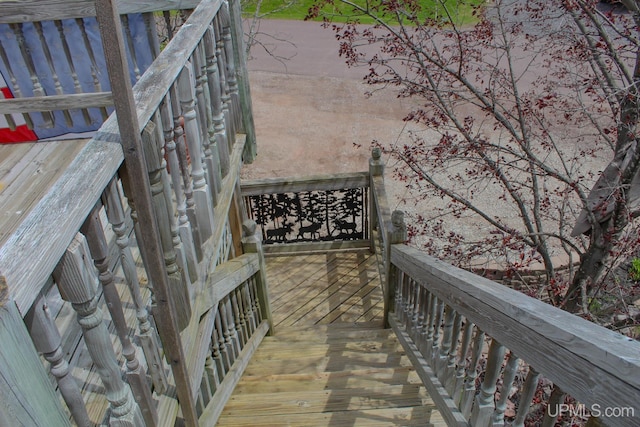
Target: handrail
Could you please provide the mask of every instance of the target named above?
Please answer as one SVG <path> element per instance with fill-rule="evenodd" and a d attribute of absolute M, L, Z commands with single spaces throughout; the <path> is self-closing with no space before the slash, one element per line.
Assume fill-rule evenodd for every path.
<path fill-rule="evenodd" d="M 23 323 L 21 330 L 11 331 L 12 337 L 25 342 L 18 350 L 0 350 L 0 358 L 21 352 L 38 361 L 35 347 L 50 363 L 59 389 L 57 396 L 43 368 L 29 373 L 34 382 L 15 388 L 7 409 L 26 404 L 27 387 L 35 387 L 56 415 L 86 426 L 87 412 L 75 380 L 69 382 L 70 370 L 61 332 L 48 314 L 47 285 L 54 275 L 53 298 L 64 300 L 64 312 L 78 314 L 63 323 L 81 330 L 91 357 L 86 366 L 76 367 L 91 376 L 91 360 L 104 385 L 104 396 L 91 387 L 91 423 L 102 423 L 105 408 L 114 421 L 130 425 L 172 425 L 181 409 L 187 425 L 212 424 L 256 346 L 271 329 L 261 245 L 257 237 L 248 235 L 243 249 L 240 212 L 234 209 L 246 140 L 238 124 L 249 111 L 241 111 L 231 37 L 236 33 L 223 0 L 203 0 L 133 88 L 133 108 L 139 122 L 129 130 L 143 141 L 138 154 L 146 167 L 141 176 L 150 183 L 150 221 L 158 224 L 159 251 L 145 251 L 148 240 L 140 238 L 142 197 L 132 197 L 135 186 L 143 185 L 120 174 L 124 159 L 117 118 L 112 114 L 0 249 L 0 291 L 0 322 Z M 223 295 L 209 296 L 207 308 L 198 304 L 199 296 L 208 290 L 208 282 L 216 279 L 216 267 L 242 252 L 249 253 L 254 267 L 246 274 L 235 276 Z M 153 305 L 154 323 L 148 314 L 151 288 L 158 292 L 159 282 L 143 285 L 132 252 L 138 249 L 147 278 L 153 277 L 147 265 L 152 255 L 171 289 Z M 124 284 L 120 283 L 108 259 L 106 231 L 115 234 Z M 113 346 L 100 312 L 99 298 L 105 299 L 121 347 Z M 179 326 L 175 341 L 163 328 L 167 312 L 156 308 L 169 303 L 178 308 L 170 321 Z M 126 359 L 126 382 L 122 382 L 117 357 L 120 350 Z M 35 408 L 34 419 L 37 425 L 46 425 L 47 414 Z M 21 370 L 18 359 L 3 367 L 1 374 Z M 126 224 L 133 222 L 137 244 L 131 246 Z M 139 352 L 129 334 L 135 328 L 143 351 Z M 0 381 L 3 396 L 13 384 Z M 121 284 L 130 289 L 122 295 L 115 288 Z M 122 102 L 122 93 L 114 92 L 115 103 Z M 185 357 L 175 357 L 174 349 L 184 350 Z M 147 375 L 153 378 L 152 390 L 147 381 Z M 32 418 L 23 412 L 19 421 Z M 126 323 L 137 320 L 138 329 Z M 0 425 L 5 414 L 0 405 Z M 103 226 L 105 216 L 111 227 Z M 63 400 L 69 409 L 59 407 Z M 118 15 L 112 10 L 115 23 Z"/>
<path fill-rule="evenodd" d="M 546 412 L 541 415 L 543 426 L 552 426 L 562 411 L 583 414 L 592 409 L 592 415 L 618 426 L 634 426 L 640 423 L 640 343 L 490 280 L 440 261 L 393 238 L 394 227 L 386 200 L 379 153 L 374 153 L 372 161 L 372 177 L 373 225 L 378 227 L 386 276 L 383 287 L 389 306 L 386 316 L 448 424 L 460 426 L 485 426 L 488 422 L 504 423 L 504 413 L 510 389 L 518 371 L 529 372 L 521 391 L 520 404 L 514 425 L 519 425 L 527 414 L 541 374 L 554 388 L 554 393 L 548 397 Z M 499 399 L 494 397 L 498 377 L 504 381 Z M 480 387 L 475 380 L 481 371 L 486 378 Z M 563 403 L 565 393 L 575 400 L 570 404 Z M 483 368 L 477 368 L 481 357 L 486 360 Z"/>
<path fill-rule="evenodd" d="M 19 1 L 0 1 L 0 23 L 9 23 L 78 18 L 82 18 L 96 15 L 94 0 L 77 0 L 70 2 L 62 2 L 58 0 L 21 0 Z M 194 9 L 198 4 L 200 0 L 163 0 L 145 1 L 117 0 L 117 7 L 122 14 L 152 12 L 167 10 L 186 9 Z"/>

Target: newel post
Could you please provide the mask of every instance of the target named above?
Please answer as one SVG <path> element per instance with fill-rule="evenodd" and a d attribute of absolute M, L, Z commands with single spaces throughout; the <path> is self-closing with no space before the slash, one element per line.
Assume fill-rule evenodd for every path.
<path fill-rule="evenodd" d="M 0 276 L 0 394 L 0 425 L 59 426 L 71 426 L 70 422 L 63 409 L 44 368 L 20 314 L 15 304 L 9 297 L 8 287 L 4 277 Z"/>
<path fill-rule="evenodd" d="M 379 229 L 379 214 L 377 210 L 378 203 L 377 200 L 378 195 L 376 189 L 375 181 L 374 177 L 383 177 L 384 173 L 384 164 L 381 157 L 381 150 L 378 146 L 372 149 L 371 156 L 369 160 L 369 176 L 370 186 L 369 209 L 370 214 L 369 229 L 371 252 L 375 254 L 375 239 L 373 231 L 377 228 Z"/>
<path fill-rule="evenodd" d="M 401 279 L 400 271 L 391 262 L 391 246 L 395 244 L 404 243 L 407 239 L 407 233 L 406 226 L 404 222 L 404 212 L 399 210 L 394 210 L 391 216 L 391 222 L 387 231 L 386 247 L 384 249 L 385 275 L 385 279 L 384 294 L 385 298 L 384 305 L 384 317 L 385 327 L 389 327 L 388 317 L 390 312 L 394 310 L 393 306 L 395 299 L 396 289 Z"/>
<path fill-rule="evenodd" d="M 261 233 L 257 228 L 256 222 L 248 219 L 244 221 L 242 225 L 244 237 L 242 241 L 244 253 L 256 253 L 259 258 L 260 271 L 256 275 L 257 295 L 259 302 L 260 308 L 263 318 L 267 320 L 270 326 L 268 335 L 274 335 L 275 333 L 268 291 L 268 285 L 266 275 L 266 264 L 264 258 Z"/>

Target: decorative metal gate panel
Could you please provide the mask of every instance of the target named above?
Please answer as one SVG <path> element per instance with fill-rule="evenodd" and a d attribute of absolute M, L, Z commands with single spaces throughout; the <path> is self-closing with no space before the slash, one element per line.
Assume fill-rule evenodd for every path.
<path fill-rule="evenodd" d="M 245 197 L 248 215 L 261 227 L 264 244 L 322 241 L 368 239 L 368 188 L 350 188 L 348 189 L 252 195 Z"/>

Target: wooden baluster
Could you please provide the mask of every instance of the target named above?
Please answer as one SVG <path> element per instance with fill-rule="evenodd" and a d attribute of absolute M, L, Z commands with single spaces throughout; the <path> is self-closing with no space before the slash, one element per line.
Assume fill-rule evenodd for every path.
<path fill-rule="evenodd" d="M 34 97 L 40 97 L 47 96 L 38 77 L 33 59 L 31 55 L 31 50 L 27 45 L 22 28 L 22 24 L 14 23 L 9 24 L 9 25 L 13 32 L 16 39 L 28 72 L 32 83 L 33 93 Z M 44 126 L 49 128 L 54 126 L 54 119 L 51 112 L 41 112 L 42 117 L 44 122 Z"/>
<path fill-rule="evenodd" d="M 221 183 L 217 183 L 215 173 L 213 169 L 209 137 L 209 128 L 208 123 L 210 122 L 211 110 L 208 87 L 208 81 L 202 43 L 198 43 L 193 53 L 192 58 L 195 82 L 196 111 L 198 118 L 197 122 L 200 126 L 200 134 L 202 143 L 203 165 L 203 169 L 205 173 L 205 179 L 210 189 L 213 206 L 217 205 L 219 189 L 221 188 Z"/>
<path fill-rule="evenodd" d="M 441 331 L 440 331 L 442 320 L 444 305 L 443 301 L 439 298 L 436 297 L 436 306 L 434 314 L 434 320 L 433 324 L 434 328 L 433 336 L 429 360 L 432 368 L 436 371 L 436 362 L 439 356 L 440 336 Z"/>
<path fill-rule="evenodd" d="M 9 61 L 4 47 L 0 43 L 0 58 L 5 66 L 8 73 L 11 84 L 12 93 L 15 98 L 20 98 L 23 96 L 17 80 L 15 76 L 11 62 Z M 28 113 L 23 113 L 22 115 L 29 130 L 33 130 L 34 126 L 31 118 Z M 16 126 L 13 117 L 5 115 L 11 129 L 15 130 Z M 3 94 L 1 98 L 4 98 Z"/>
<path fill-rule="evenodd" d="M 78 233 L 65 252 L 53 273 L 61 295 L 64 300 L 70 302 L 78 317 L 87 349 L 105 388 L 106 397 L 110 404 L 111 420 L 112 425 L 123 426 L 144 426 L 145 422 L 139 407 L 134 399 L 129 386 L 121 379 L 121 373 L 111 342 L 107 328 L 102 319 L 102 312 L 98 306 L 98 302 L 94 278 L 91 273 L 93 268 L 89 263 L 90 258 L 85 247 L 86 243 L 84 237 Z"/>
<path fill-rule="evenodd" d="M 229 89 L 231 111 L 233 127 L 236 131 L 241 128 L 241 111 L 239 103 L 239 90 L 237 81 L 235 60 L 233 52 L 233 45 L 230 24 L 229 6 L 227 2 L 223 2 L 221 9 L 221 16 L 222 38 L 224 45 L 225 60 L 227 68 L 227 78 Z"/>
<path fill-rule="evenodd" d="M 257 323 L 253 313 L 252 306 L 250 286 L 249 282 L 246 282 L 242 287 L 242 293 L 244 304 L 244 313 L 247 320 L 248 326 L 248 334 L 250 338 L 257 327 Z"/>
<path fill-rule="evenodd" d="M 471 359 L 466 371 L 466 375 L 462 392 L 461 402 L 459 407 L 464 417 L 468 419 L 471 414 L 471 410 L 473 405 L 473 399 L 475 395 L 476 387 L 477 369 L 481 356 L 485 335 L 483 331 L 476 327 L 476 332 L 473 343 L 471 353 Z"/>
<path fill-rule="evenodd" d="M 431 352 L 433 344 L 434 328 L 435 315 L 437 302 L 437 297 L 433 293 L 429 293 L 428 310 L 428 314 L 427 327 L 426 334 L 424 342 L 424 347 L 420 349 L 423 355 L 426 360 L 430 360 Z"/>
<path fill-rule="evenodd" d="M 214 19 L 214 28 L 216 44 L 216 56 L 218 63 L 218 67 L 220 75 L 220 86 L 222 103 L 222 107 L 225 123 L 225 127 L 228 135 L 227 139 L 229 144 L 229 150 L 231 150 L 235 142 L 236 132 L 234 124 L 231 118 L 230 102 L 231 98 L 229 93 L 228 78 L 228 72 L 224 50 L 224 43 L 220 19 L 220 13 Z"/>
<path fill-rule="evenodd" d="M 171 109 L 173 116 L 173 122 L 174 140 L 176 144 L 176 153 L 178 158 L 180 174 L 183 179 L 186 213 L 191 229 L 196 256 L 198 261 L 202 261 L 203 254 L 202 249 L 203 240 L 200 235 L 197 219 L 195 203 L 193 196 L 193 184 L 191 178 L 190 166 L 188 158 L 187 149 L 183 127 L 181 123 L 182 119 L 180 112 L 181 110 L 179 104 L 178 97 L 175 85 L 172 85 L 169 91 Z"/>
<path fill-rule="evenodd" d="M 251 220 L 245 220 L 242 225 L 243 235 L 242 245 L 244 253 L 258 253 L 260 269 L 250 281 L 253 282 L 252 286 L 255 292 L 255 299 L 253 303 L 258 305 L 260 317 L 257 319 L 269 321 L 270 327 L 269 336 L 275 333 L 271 308 L 269 298 L 267 277 L 266 274 L 266 266 L 262 244 L 262 236 L 255 221 Z M 260 322 L 250 317 L 249 319 L 254 321 L 254 330 Z"/>
<path fill-rule="evenodd" d="M 239 326 L 236 322 L 237 317 L 232 297 L 232 292 L 226 298 L 226 309 L 228 320 L 231 341 L 236 358 L 240 355 L 241 346 L 240 337 L 238 333 L 238 326 Z"/>
<path fill-rule="evenodd" d="M 168 212 L 162 179 L 161 166 L 161 154 L 156 140 L 155 123 L 149 122 L 142 133 L 142 143 L 150 181 L 152 199 L 155 207 L 155 212 L 158 225 L 167 273 L 169 280 L 169 287 L 176 309 L 178 327 L 181 331 L 189 324 L 191 316 L 191 300 L 189 294 L 188 284 L 183 281 L 186 275 L 182 274 L 177 263 L 177 255 L 173 245 L 173 240 L 171 232 L 170 218 L 168 218 Z"/>
<path fill-rule="evenodd" d="M 51 72 L 51 74 L 54 84 L 54 88 L 56 95 L 63 95 L 64 91 L 60 82 L 52 56 L 46 39 L 43 32 L 42 23 L 38 21 L 32 23 L 33 24 L 39 37 L 45 58 Z M 73 126 L 73 121 L 70 114 L 69 110 L 64 110 L 63 113 L 67 126 L 69 127 Z"/>
<path fill-rule="evenodd" d="M 217 380 L 216 384 L 220 384 L 226 374 L 222 354 L 222 350 L 219 344 L 218 335 L 219 330 L 217 328 L 217 318 L 214 322 L 214 327 L 212 331 L 211 342 L 211 349 L 214 365 L 215 377 Z"/>
<path fill-rule="evenodd" d="M 16 124 L 14 119 L 12 115 L 10 114 L 4 114 L 4 117 L 8 127 L 10 130 L 15 131 L 16 129 Z M 2 91 L 0 91 L 0 100 L 7 99 Z"/>
<path fill-rule="evenodd" d="M 399 324 L 404 324 L 406 316 L 408 302 L 407 297 L 405 293 L 405 284 L 409 277 L 405 275 L 401 271 L 397 273 L 399 276 L 399 286 L 396 287 L 394 300 L 394 312 Z"/>
<path fill-rule="evenodd" d="M 81 232 L 86 236 L 91 256 L 98 271 L 104 297 L 120 342 L 122 346 L 122 352 L 126 360 L 127 379 L 136 401 L 139 406 L 147 426 L 155 426 L 158 422 L 158 418 L 151 392 L 146 380 L 146 374 L 140 364 L 136 354 L 136 350 L 129 338 L 127 324 L 119 295 L 115 285 L 114 277 L 109 267 L 108 250 L 108 245 L 100 218 L 100 205 L 97 205 L 93 210 L 81 228 Z"/>
<path fill-rule="evenodd" d="M 220 72 L 216 55 L 216 45 L 213 27 L 209 26 L 204 36 L 204 43 L 208 81 L 209 96 L 212 110 L 212 126 L 209 127 L 209 134 L 213 129 L 215 141 L 215 144 L 210 136 L 210 144 L 216 148 L 219 163 L 220 173 L 222 177 L 226 176 L 230 167 L 229 144 L 224 119 L 224 115 L 222 107 L 222 103 L 220 79 Z"/>
<path fill-rule="evenodd" d="M 103 90 L 97 73 L 98 67 L 95 54 L 92 46 L 85 26 L 84 19 L 80 18 L 76 18 L 76 23 L 81 31 L 86 52 L 91 62 L 91 73 L 95 92 L 102 92 Z M 100 107 L 100 110 L 103 121 L 105 121 L 108 117 L 108 113 L 106 107 Z"/>
<path fill-rule="evenodd" d="M 384 248 L 385 278 L 385 284 L 383 285 L 384 295 L 384 320 L 385 327 L 390 327 L 388 317 L 390 312 L 397 310 L 394 307 L 396 289 L 401 275 L 396 267 L 390 261 L 391 245 L 406 242 L 407 234 L 407 230 L 404 221 L 404 212 L 398 210 L 394 210 L 391 216 L 391 228 L 385 231 L 387 234 L 387 247 Z"/>
<path fill-rule="evenodd" d="M 262 302 L 261 297 L 258 292 L 258 286 L 257 281 L 255 276 L 249 279 L 249 288 L 251 293 L 252 309 L 256 323 L 256 328 L 260 324 L 263 319 L 263 315 L 262 311 L 261 302 Z"/>
<path fill-rule="evenodd" d="M 423 333 L 425 330 L 425 317 L 427 296 L 426 295 L 428 291 L 421 284 L 417 283 L 419 294 L 417 300 L 418 311 L 414 330 L 413 339 L 419 349 L 422 344 L 423 337 Z"/>
<path fill-rule="evenodd" d="M 130 216 L 133 222 L 135 238 L 139 249 L 139 252 L 148 281 L 146 286 L 150 289 L 151 293 L 152 307 L 155 303 L 155 295 L 153 291 L 153 284 L 151 280 L 149 272 L 150 272 L 149 264 L 146 255 L 146 251 L 142 250 L 142 247 L 144 240 L 141 235 L 140 224 L 139 224 L 137 211 L 135 205 L 135 201 L 132 197 L 133 194 L 127 172 L 123 171 L 124 173 L 121 172 L 119 176 L 121 181 L 124 194 L 127 199 L 127 203 L 130 209 Z M 123 165 L 123 169 L 126 169 L 126 165 Z"/>
<path fill-rule="evenodd" d="M 165 205 L 167 209 L 167 217 L 169 222 L 172 242 L 176 255 L 176 261 L 179 267 L 182 279 L 189 292 L 189 299 L 193 299 L 193 294 L 191 275 L 192 274 L 197 278 L 197 271 L 195 264 L 192 266 L 193 272 L 190 274 L 185 248 L 179 235 L 173 203 L 173 198 L 171 190 L 171 181 L 167 169 L 167 164 L 165 156 L 163 127 L 159 112 L 155 112 L 154 123 L 160 123 L 155 125 L 156 134 L 155 139 L 157 141 L 160 152 L 160 166 L 163 192 L 165 199 Z"/>
<path fill-rule="evenodd" d="M 177 230 L 184 252 L 190 279 L 193 283 L 198 280 L 197 261 L 197 257 L 193 239 L 193 232 L 191 228 L 191 224 L 187 215 L 187 211 L 179 160 L 176 150 L 176 143 L 174 138 L 173 117 L 171 102 L 168 94 L 160 108 L 161 112 L 164 135 L 165 147 L 169 164 L 170 175 L 175 196 L 176 204 L 178 215 L 178 226 Z"/>
<path fill-rule="evenodd" d="M 560 387 L 555 384 L 553 390 L 549 399 L 541 427 L 554 427 L 558 418 L 560 414 L 560 405 L 564 402 L 565 394 L 560 388 Z"/>
<path fill-rule="evenodd" d="M 127 232 L 125 213 L 117 186 L 117 180 L 115 177 L 104 191 L 102 199 L 107 215 L 108 220 L 116 236 L 116 243 L 119 248 L 121 265 L 126 282 L 135 305 L 139 331 L 138 335 L 152 379 L 156 394 L 162 394 L 167 388 L 167 380 L 160 352 L 160 347 L 155 329 L 151 323 L 148 311 L 141 294 L 136 264 L 129 246 L 130 242 Z"/>
<path fill-rule="evenodd" d="M 242 305 L 242 296 L 240 290 L 237 288 L 231 293 L 234 314 L 235 316 L 235 322 L 239 339 L 240 348 L 244 347 L 248 340 L 248 336 L 246 328 L 246 320 L 244 314 L 244 308 Z"/>
<path fill-rule="evenodd" d="M 220 351 L 220 355 L 222 363 L 222 367 L 223 377 L 231 369 L 232 363 L 231 357 L 229 353 L 229 348 L 225 339 L 224 333 L 223 316 L 221 312 L 224 310 L 222 302 L 220 303 L 217 310 L 215 320 L 215 326 L 214 330 L 216 331 L 218 343 L 218 347 Z"/>
<path fill-rule="evenodd" d="M 129 20 L 127 15 L 121 15 L 122 27 L 123 27 L 129 53 L 129 58 L 133 66 L 134 70 L 135 80 L 138 81 L 141 75 L 140 70 L 137 59 L 135 49 L 133 38 L 129 24 Z"/>
<path fill-rule="evenodd" d="M 540 374 L 530 367 L 521 392 L 518 408 L 515 419 L 512 424 L 512 427 L 524 427 L 524 421 L 529 412 L 530 406 L 536 391 Z"/>
<path fill-rule="evenodd" d="M 195 111 L 195 103 L 192 84 L 190 66 L 186 65 L 180 73 L 178 88 L 180 102 L 184 119 L 184 128 L 190 156 L 191 160 L 191 174 L 193 181 L 193 196 L 195 204 L 198 227 L 202 241 L 205 242 L 212 234 L 214 225 L 210 191 L 205 179 L 204 171 L 202 166 L 201 155 L 202 146 L 199 133 L 199 127 L 197 123 L 197 115 Z"/>
<path fill-rule="evenodd" d="M 82 87 L 79 80 L 74 64 L 70 47 L 66 38 L 65 31 L 62 21 L 57 20 L 54 21 L 60 37 L 62 45 L 66 60 L 70 70 L 72 79 L 74 83 L 74 92 L 77 94 L 83 93 Z M 82 114 L 86 124 L 90 125 L 92 121 L 87 109 L 82 109 Z"/>
<path fill-rule="evenodd" d="M 496 383 L 500 375 L 506 349 L 497 340 L 492 339 L 487 358 L 487 364 L 484 375 L 484 379 L 481 386 L 480 393 L 476 396 L 470 421 L 471 425 L 484 426 L 488 425 L 495 408 L 494 405 L 494 397 L 496 390 Z"/>
<path fill-rule="evenodd" d="M 0 394 L 0 426 L 49 426 L 53 425 L 64 427 L 71 425 L 68 415 L 62 406 L 59 397 L 56 393 L 30 337 L 26 326 L 15 302 L 10 297 L 10 289 L 4 276 L 0 275 Z"/>
<path fill-rule="evenodd" d="M 450 306 L 446 304 L 444 315 L 444 321 L 442 342 L 440 346 L 440 353 L 436 357 L 435 371 L 437 376 L 440 380 L 441 384 L 445 382 L 446 368 L 449 354 L 453 345 L 453 328 L 455 313 L 454 309 Z"/>
<path fill-rule="evenodd" d="M 220 304 L 219 310 L 220 310 L 222 326 L 223 328 L 222 332 L 224 340 L 224 344 L 227 350 L 227 354 L 229 358 L 230 365 L 233 365 L 237 356 L 234 345 L 232 337 L 233 331 L 233 327 L 230 320 L 231 318 L 231 314 L 229 311 L 228 296 L 223 298 Z"/>
<path fill-rule="evenodd" d="M 500 390 L 500 397 L 496 403 L 494 412 L 492 418 L 492 426 L 496 427 L 500 426 L 504 426 L 504 416 L 510 391 L 514 380 L 518 370 L 518 366 L 519 358 L 512 352 L 510 352 L 504 370 L 502 381 L 502 386 Z"/>
<path fill-rule="evenodd" d="M 144 12 L 143 15 L 143 19 L 146 31 L 148 43 L 153 55 L 153 60 L 157 57 L 160 52 L 160 43 L 158 35 L 158 31 L 155 17 L 153 12 Z"/>
<path fill-rule="evenodd" d="M 420 307 L 420 300 L 422 291 L 422 287 L 418 283 L 411 279 L 410 284 L 412 288 L 410 292 L 413 298 L 412 304 L 413 308 L 411 312 L 411 326 L 410 333 L 415 342 L 415 338 L 419 332 L 418 329 L 418 323 Z"/>
<path fill-rule="evenodd" d="M 207 383 L 212 396 L 219 387 L 220 381 L 218 375 L 217 367 L 211 352 L 207 356 L 205 360 L 205 368 L 204 372 L 207 377 Z"/>
<path fill-rule="evenodd" d="M 462 336 L 455 375 L 453 384 L 448 387 L 447 390 L 451 395 L 454 402 L 459 403 L 461 398 L 464 386 L 465 368 L 468 354 L 470 351 L 470 347 L 474 326 L 467 318 L 464 324 Z"/>
<path fill-rule="evenodd" d="M 68 363 L 61 347 L 62 343 L 61 336 L 51 316 L 44 296 L 40 294 L 24 319 L 37 351 L 43 354 L 44 358 L 50 363 L 50 372 L 55 378 L 64 400 L 71 413 L 74 422 L 80 427 L 88 427 L 93 425 L 88 414 L 78 385 L 71 374 Z"/>
<path fill-rule="evenodd" d="M 450 395 L 452 394 L 456 376 L 456 356 L 458 352 L 458 343 L 462 326 L 463 317 L 460 313 L 456 311 L 453 325 L 453 329 L 450 349 L 447 355 L 447 360 L 442 382 L 443 385 Z"/>

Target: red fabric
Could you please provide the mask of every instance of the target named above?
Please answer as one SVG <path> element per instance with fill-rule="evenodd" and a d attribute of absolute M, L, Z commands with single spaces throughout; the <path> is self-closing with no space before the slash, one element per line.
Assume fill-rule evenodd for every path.
<path fill-rule="evenodd" d="M 4 128 L 0 128 L 0 143 L 10 143 L 38 141 L 38 136 L 25 125 L 17 125 L 15 131 L 12 131 L 9 127 Z M 0 87 L 0 91 L 1 91 L 5 99 L 10 99 L 14 97 L 8 87 Z"/>

